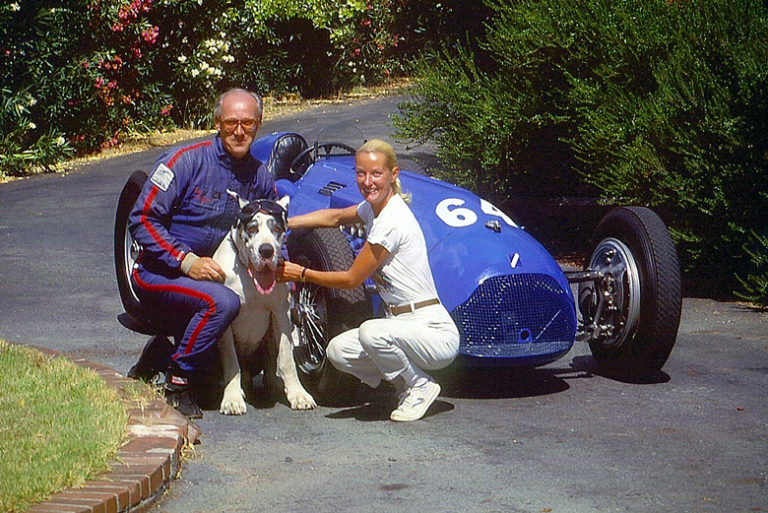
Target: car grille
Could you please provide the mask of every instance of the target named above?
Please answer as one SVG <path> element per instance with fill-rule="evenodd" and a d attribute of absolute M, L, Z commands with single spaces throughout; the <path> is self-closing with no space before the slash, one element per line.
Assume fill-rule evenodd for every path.
<path fill-rule="evenodd" d="M 519 274 L 492 277 L 484 281 L 465 302 L 454 309 L 451 314 L 458 327 L 461 337 L 460 353 L 469 356 L 496 358 L 533 358 L 561 353 L 569 350 L 574 341 L 576 324 L 572 299 L 552 276 L 541 274 Z"/>

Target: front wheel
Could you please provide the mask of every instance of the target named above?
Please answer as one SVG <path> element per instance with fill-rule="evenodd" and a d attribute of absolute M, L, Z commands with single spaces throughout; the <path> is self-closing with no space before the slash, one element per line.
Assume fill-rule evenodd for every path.
<path fill-rule="evenodd" d="M 667 360 L 676 340 L 681 310 L 681 280 L 679 263 L 674 244 L 667 228 L 659 216 L 649 209 L 641 207 L 622 207 L 611 211 L 598 223 L 594 238 L 596 242 L 586 269 L 600 274 L 594 282 L 581 284 L 579 288 L 579 304 L 593 357 L 609 375 L 633 379 L 645 379 L 660 371 Z"/>
<path fill-rule="evenodd" d="M 315 389 L 321 400 L 337 400 L 348 395 L 356 389 L 359 380 L 337 370 L 329 363 L 325 362 L 325 349 L 332 338 L 344 331 L 358 327 L 360 323 L 372 316 L 371 302 L 363 286 L 353 289 L 332 289 L 308 283 L 297 283 L 292 312 L 292 318 L 298 332 L 299 339 L 294 355 L 298 367 L 304 372 L 308 387 Z M 322 271 L 337 271 L 349 269 L 354 261 L 354 254 L 345 235 L 339 229 L 321 228 L 312 230 L 296 230 L 290 235 L 287 244 L 291 261 L 309 268 Z"/>

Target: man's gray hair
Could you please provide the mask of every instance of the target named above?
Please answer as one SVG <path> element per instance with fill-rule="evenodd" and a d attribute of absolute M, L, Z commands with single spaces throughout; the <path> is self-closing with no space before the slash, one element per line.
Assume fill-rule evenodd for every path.
<path fill-rule="evenodd" d="M 256 101 L 258 108 L 258 117 L 260 120 L 263 113 L 263 100 L 259 94 L 240 88 L 232 88 L 221 94 L 218 98 L 213 112 L 214 116 L 214 120 L 220 120 L 221 108 L 224 98 L 231 94 L 240 93 L 249 95 Z"/>

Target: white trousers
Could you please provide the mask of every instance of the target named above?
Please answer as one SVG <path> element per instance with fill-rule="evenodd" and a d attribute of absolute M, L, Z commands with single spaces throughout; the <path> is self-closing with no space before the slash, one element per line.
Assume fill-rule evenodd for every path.
<path fill-rule="evenodd" d="M 458 330 L 448 312 L 440 303 L 393 317 L 371 319 L 364 322 L 359 327 L 340 334 L 332 339 L 327 348 L 328 360 L 339 370 L 353 375 L 374 389 L 382 379 L 391 381 L 401 374 L 408 386 L 413 386 L 420 378 L 427 377 L 423 370 L 436 370 L 449 365 L 458 354 L 459 340 Z"/>

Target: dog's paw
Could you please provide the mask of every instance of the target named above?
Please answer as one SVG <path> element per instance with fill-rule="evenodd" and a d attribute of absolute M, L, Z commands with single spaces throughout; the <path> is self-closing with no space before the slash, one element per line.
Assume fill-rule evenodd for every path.
<path fill-rule="evenodd" d="M 220 413 L 227 415 L 244 415 L 246 411 L 245 394 L 241 389 L 235 391 L 225 390 L 225 392 L 220 407 Z"/>
<path fill-rule="evenodd" d="M 292 409 L 297 410 L 308 410 L 316 408 L 317 405 L 313 397 L 303 389 L 295 390 L 290 390 L 286 389 L 285 392 Z"/>

